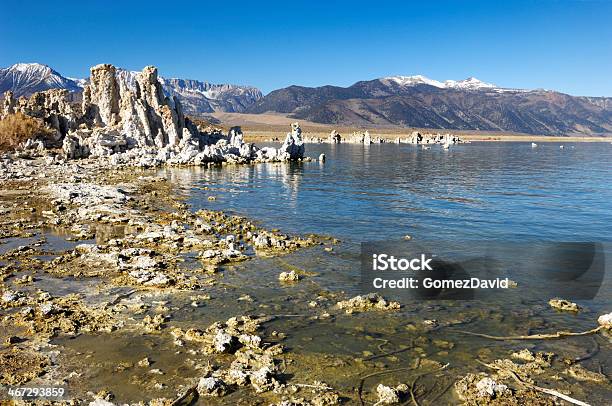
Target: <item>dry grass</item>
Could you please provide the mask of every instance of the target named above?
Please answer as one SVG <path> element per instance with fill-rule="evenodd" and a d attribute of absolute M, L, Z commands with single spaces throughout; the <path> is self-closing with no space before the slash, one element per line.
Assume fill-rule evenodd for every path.
<path fill-rule="evenodd" d="M 30 117 L 19 112 L 14 114 L 10 114 L 0 121 L 0 151 L 12 151 L 21 144 L 29 139 L 38 139 L 43 140 L 47 139 L 52 135 L 52 131 L 46 127 L 42 121 L 38 119 Z"/>

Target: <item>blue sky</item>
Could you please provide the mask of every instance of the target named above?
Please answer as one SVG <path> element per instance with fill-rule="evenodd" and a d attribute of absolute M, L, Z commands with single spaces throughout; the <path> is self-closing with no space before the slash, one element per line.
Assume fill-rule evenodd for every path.
<path fill-rule="evenodd" d="M 327 84 L 346 86 L 357 81 L 392 75 L 422 74 L 436 80 L 461 79 L 471 76 L 506 87 L 555 89 L 575 95 L 612 96 L 612 0 L 459 1 L 385 2 L 336 1 L 306 2 L 292 0 L 280 2 L 251 1 L 179 2 L 90 0 L 78 2 L 29 1 L 23 2 L 0 0 L 0 66 L 5 67 L 17 62 L 39 62 L 47 64 L 66 76 L 86 77 L 90 66 L 105 62 L 137 71 L 147 64 L 157 65 L 162 76 L 189 78 L 221 83 L 252 84 L 265 92 L 293 84 L 316 86 Z"/>

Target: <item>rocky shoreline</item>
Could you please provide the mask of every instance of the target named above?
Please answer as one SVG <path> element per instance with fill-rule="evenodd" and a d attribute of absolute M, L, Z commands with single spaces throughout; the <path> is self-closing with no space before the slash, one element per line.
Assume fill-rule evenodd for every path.
<path fill-rule="evenodd" d="M 57 353 L 52 342 L 57 337 L 125 331 L 138 335 L 163 331 L 172 336 L 176 347 L 182 347 L 185 341 L 196 343 L 203 354 L 233 354 L 236 358 L 230 369 L 202 371 L 195 396 L 222 396 L 233 386 L 252 386 L 255 392 L 267 392 L 281 387 L 276 377 L 278 366 L 274 356 L 282 352 L 282 346 L 265 344 L 256 332 L 265 318 L 239 316 L 222 323 L 214 323 L 206 329 L 190 328 L 183 330 L 166 326 L 171 317 L 169 309 L 144 315 L 143 311 L 155 305 L 147 291 L 167 294 L 191 292 L 192 307 L 210 298 L 201 292 L 215 282 L 219 266 L 248 260 L 255 256 L 274 256 L 330 241 L 321 237 L 293 237 L 265 229 L 244 218 L 207 210 L 193 212 L 173 193 L 167 180 L 148 173 L 109 169 L 91 158 L 77 163 L 50 164 L 43 158 L 30 161 L 16 159 L 3 172 L 3 210 L 5 216 L 0 234 L 3 240 L 18 241 L 24 244 L 2 250 L 1 297 L 3 341 L 7 347 L 0 351 L 2 385 L 20 385 L 42 376 L 42 382 L 62 386 L 71 383 L 70 377 L 59 376 L 62 366 L 62 352 Z M 44 289 L 50 277 L 68 285 L 77 280 L 92 280 L 105 286 L 59 296 Z M 49 251 L 47 245 L 48 230 L 65 235 L 65 240 L 73 242 L 68 249 Z M 197 271 L 181 269 L 182 254 L 194 254 L 201 266 Z M 94 395 L 100 405 L 109 396 Z M 75 393 L 76 399 L 82 399 L 83 394 Z"/>
<path fill-rule="evenodd" d="M 266 230 L 250 220 L 211 210 L 193 211 L 173 189 L 173 185 L 150 170 L 109 167 L 93 158 L 51 164 L 45 158 L 15 159 L 5 166 L 2 182 L 1 273 L 2 341 L 0 376 L 4 386 L 48 385 L 70 388 L 71 404 L 125 404 L 112 386 L 92 389 L 82 378 L 96 370 L 65 348 L 66 339 L 85 337 L 156 337 L 169 343 L 190 372 L 173 388 L 165 378 L 171 372 L 154 361 L 160 356 L 154 349 L 137 362 L 124 360 L 115 365 L 126 373 L 149 376 L 140 384 L 142 404 L 161 405 L 184 404 L 226 404 L 313 405 L 358 404 L 362 398 L 378 404 L 395 404 L 428 394 L 424 387 L 383 377 L 395 369 L 386 364 L 400 361 L 394 353 L 410 351 L 419 363 L 405 368 L 431 378 L 448 376 L 447 365 L 435 359 L 445 358 L 455 345 L 452 341 L 428 339 L 427 333 L 467 322 L 474 316 L 453 314 L 451 319 L 423 319 L 420 325 L 411 323 L 417 342 L 393 352 L 381 346 L 379 354 L 365 350 L 359 358 L 338 356 L 332 369 L 325 372 L 316 368 L 317 359 L 282 344 L 292 332 L 266 328 L 281 316 L 270 310 L 251 314 L 239 313 L 207 323 L 186 323 L 176 316 L 183 306 L 196 308 L 222 302 L 224 297 L 212 298 L 208 292 L 223 281 L 223 267 L 261 257 L 284 256 L 296 250 L 331 247 L 339 241 L 319 236 L 288 236 L 273 230 Z M 491 359 L 484 353 L 480 355 L 490 370 L 482 373 L 466 366 L 455 371 L 473 370 L 448 381 L 459 404 L 554 404 L 554 398 L 525 384 L 515 385 L 513 373 L 527 383 L 560 374 L 583 384 L 611 387 L 608 378 L 560 355 L 525 350 L 506 359 Z M 376 295 L 349 298 L 340 292 L 329 292 L 304 299 L 309 309 L 304 316 L 311 323 L 343 322 L 356 317 L 356 331 L 375 314 L 395 314 L 402 306 Z M 353 371 L 353 381 L 381 373 L 382 382 L 366 390 L 352 391 L 330 380 L 329 372 L 341 375 Z M 303 284 L 310 274 L 293 269 L 277 276 L 280 284 Z M 286 375 L 286 369 L 309 370 L 309 380 L 295 380 Z M 165 398 L 146 394 L 148 390 L 175 393 Z M 185 255 L 191 255 L 198 267 L 184 266 Z M 63 244 L 50 244 L 51 235 L 62 235 Z M 240 300 L 252 300 L 246 294 Z"/>
<path fill-rule="evenodd" d="M 121 165 L 145 167 L 155 167 L 163 165 L 200 165 L 220 163 L 278 162 L 304 160 L 304 147 L 299 126 L 295 122 L 280 148 L 267 147 L 258 148 L 253 144 L 245 142 L 240 127 L 233 127 L 225 135 L 221 130 L 211 127 L 201 128 L 184 115 L 181 105 L 177 98 L 164 95 L 155 67 L 149 66 L 136 76 L 136 81 L 127 81 L 112 65 L 104 64 L 92 67 L 90 83 L 84 87 L 82 104 L 78 105 L 72 103 L 68 90 L 54 89 L 35 93 L 28 98 L 15 99 L 10 91 L 5 93 L 0 118 L 19 113 L 39 120 L 52 131 L 52 135 L 41 139 L 32 138 L 20 147 L 21 156 L 26 157 L 32 154 L 46 153 L 54 161 L 59 161 L 92 157 L 115 166 Z"/>
<path fill-rule="evenodd" d="M 354 296 L 317 285 L 315 269 L 301 269 L 282 262 L 282 257 L 300 253 L 332 256 L 338 241 L 328 236 L 293 236 L 266 229 L 250 219 L 208 209 L 192 210 L 176 187 L 153 168 L 164 166 L 303 161 L 304 141 L 296 123 L 280 148 L 259 148 L 244 142 L 238 127 L 226 133 L 198 128 L 181 114 L 180 104 L 161 95 L 153 68 L 145 68 L 134 90 L 118 81 L 110 64 L 92 68 L 91 85 L 77 114 L 59 91 L 49 91 L 18 101 L 6 98 L 5 115 L 19 111 L 41 119 L 57 132 L 52 140 L 33 140 L 0 160 L 0 207 L 3 217 L 0 228 L 0 383 L 3 388 L 33 385 L 68 388 L 67 403 L 106 406 L 113 404 L 179 405 L 184 404 L 249 404 L 319 406 L 341 404 L 389 404 L 445 401 L 466 404 L 557 404 L 560 395 L 582 397 L 612 388 L 606 374 L 580 364 L 595 356 L 557 353 L 521 343 L 493 351 L 480 341 L 480 349 L 454 353 L 465 341 L 435 334 L 462 325 L 492 319 L 505 323 L 501 309 L 481 309 L 468 305 L 389 302 L 377 294 Z M 257 286 L 230 283 L 227 269 L 263 259 L 272 258 L 285 266 L 271 281 L 255 280 L 255 285 L 278 284 L 289 293 L 280 298 L 269 296 L 259 303 L 252 297 Z M 597 352 L 609 354 L 609 314 L 588 335 L 598 335 Z M 542 327 L 543 317 L 530 308 L 515 318 L 529 321 L 529 328 Z M 333 351 L 307 347 L 308 343 L 327 331 Z M 560 391 L 542 391 L 535 381 L 559 383 Z M 16 404 L 35 404 L 32 400 L 14 400 Z M 300 337 L 300 329 L 304 327 L 312 329 Z M 346 345 L 350 340 L 359 343 L 355 348 Z"/>

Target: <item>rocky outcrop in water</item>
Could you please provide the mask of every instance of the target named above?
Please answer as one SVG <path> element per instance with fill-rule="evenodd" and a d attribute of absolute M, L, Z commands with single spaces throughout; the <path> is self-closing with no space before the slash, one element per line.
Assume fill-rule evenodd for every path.
<path fill-rule="evenodd" d="M 440 144 L 447 145 L 460 143 L 464 142 L 459 136 L 450 134 L 423 134 L 419 132 L 415 131 L 408 138 L 403 141 L 404 142 L 412 144 Z"/>
<path fill-rule="evenodd" d="M 415 131 L 409 136 L 405 138 L 397 137 L 393 140 L 387 138 L 370 135 L 369 131 L 358 131 L 346 136 L 342 136 L 335 130 L 333 130 L 327 138 L 307 137 L 304 140 L 305 143 L 344 143 L 368 145 L 373 144 L 393 142 L 397 144 L 401 143 L 405 143 L 417 145 L 426 144 L 440 144 L 447 148 L 447 146 L 465 142 L 459 136 L 451 134 L 429 133 L 422 133 Z"/>
<path fill-rule="evenodd" d="M 304 160 L 304 146 L 299 125 L 295 123 L 280 149 L 268 147 L 261 149 L 245 142 L 240 127 L 233 127 L 226 136 L 218 129 L 200 129 L 184 115 L 181 104 L 175 96 L 166 96 L 158 79 L 157 69 L 149 65 L 137 74 L 133 84 L 122 80 L 115 67 L 109 64 L 101 64 L 91 68 L 90 83 L 84 87 L 81 108 L 69 102 L 68 91 L 55 89 L 36 93 L 28 99 L 22 98 L 16 102 L 10 92 L 5 95 L 2 115 L 11 114 L 17 111 L 42 119 L 57 132 L 57 141 L 61 143 L 65 158 L 74 159 L 93 157 L 105 159 L 113 165 L 159 166 L 164 164 L 177 165 L 199 165 L 210 163 L 230 162 L 235 163 L 270 161 Z"/>
<path fill-rule="evenodd" d="M 300 124 L 296 122 L 291 124 L 291 132 L 287 134 L 286 138 L 281 148 L 281 154 L 287 154 L 286 158 L 290 160 L 295 160 L 303 158 L 305 149 L 303 140 L 302 139 Z"/>
<path fill-rule="evenodd" d="M 336 130 L 332 130 L 332 131 L 330 134 L 328 141 L 330 143 L 340 143 L 342 139 L 341 135 Z"/>

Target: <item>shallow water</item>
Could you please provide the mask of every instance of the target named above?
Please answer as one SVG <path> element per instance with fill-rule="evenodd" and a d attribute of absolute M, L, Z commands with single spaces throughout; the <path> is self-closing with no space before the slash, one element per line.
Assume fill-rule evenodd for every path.
<path fill-rule="evenodd" d="M 513 294 L 486 301 L 405 301 L 400 312 L 348 314 L 332 309 L 334 302 L 360 293 L 360 242 L 372 240 L 398 240 L 408 233 L 417 241 L 432 239 L 460 243 L 467 240 L 494 240 L 609 241 L 612 221 L 612 189 L 610 184 L 612 145 L 602 144 L 545 144 L 535 149 L 524 143 L 477 143 L 457 146 L 447 152 L 437 147 L 425 151 L 408 145 L 307 145 L 308 155 L 327 154 L 327 162 L 162 170 L 196 210 L 202 208 L 230 211 L 294 234 L 317 233 L 342 239 L 330 253 L 318 245 L 277 258 L 255 258 L 239 264 L 221 267 L 214 286 L 202 288 L 203 292 L 158 293 L 143 300 L 149 303 L 164 302 L 172 316 L 162 333 L 145 334 L 123 330 L 107 334 L 82 335 L 54 340 L 83 373 L 80 390 L 108 389 L 114 393 L 117 401 L 126 402 L 161 396 L 171 397 L 201 373 L 200 366 L 224 361 L 192 351 L 197 345 L 175 346 L 166 332 L 172 327 L 204 329 L 213 322 L 244 314 L 276 316 L 263 325 L 264 342 L 274 342 L 273 330 L 287 335 L 280 341 L 289 349 L 281 357 L 289 383 L 326 382 L 356 403 L 356 388 L 364 375 L 421 364 L 420 369 L 391 373 L 366 381 L 362 392 L 371 401 L 378 382 L 391 385 L 410 382 L 418 371 L 427 370 L 423 363 L 428 360 L 450 365 L 444 373 L 420 379 L 425 391 L 420 404 L 455 404 L 459 402 L 450 390 L 434 402 L 434 395 L 465 374 L 485 370 L 475 360 L 508 358 L 511 352 L 526 348 L 536 351 L 552 351 L 560 356 L 555 368 L 563 370 L 562 358 L 582 357 L 598 345 L 600 351 L 582 365 L 593 371 L 609 371 L 612 348 L 608 337 L 574 337 L 561 340 L 528 342 L 496 341 L 461 334 L 460 330 L 506 335 L 552 332 L 560 330 L 583 331 L 593 328 L 598 314 L 610 311 L 610 271 L 596 299 L 578 302 L 586 309 L 578 314 L 557 312 L 547 304 L 548 296 Z M 540 382 L 550 387 L 570 389 L 575 397 L 598 405 L 610 400 L 610 386 L 572 381 L 566 377 L 560 381 Z M 246 390 L 239 390 L 222 399 L 200 401 L 204 404 L 261 404 Z M 296 266 L 307 275 L 296 284 L 280 284 L 277 275 Z M 151 368 L 122 367 L 121 363 L 133 364 L 144 357 L 152 358 Z M 198 307 L 191 306 L 192 295 L 203 293 L 211 296 Z M 188 254 L 182 268 L 203 276 Z M 400 350 L 395 355 L 366 360 L 370 356 Z M 425 320 L 437 320 L 441 328 L 428 328 Z M 163 375 L 151 375 L 150 368 L 162 369 Z M 519 285 L 530 276 L 517 274 Z M 315 299 L 318 307 L 308 306 Z M 329 311 L 331 317 L 319 317 Z"/>
<path fill-rule="evenodd" d="M 580 357 L 596 344 L 590 336 L 543 342 L 498 342 L 460 334 L 455 330 L 464 329 L 498 335 L 509 335 L 566 330 L 578 331 L 592 329 L 598 314 L 610 311 L 611 280 L 609 271 L 596 299 L 579 302 L 586 309 L 579 314 L 557 312 L 547 305 L 548 297 L 515 295 L 485 302 L 471 301 L 406 302 L 400 312 L 388 314 L 364 314 L 313 321 L 298 316 L 309 311 L 307 303 L 323 293 L 344 291 L 351 296 L 359 293 L 359 243 L 372 240 L 396 240 L 409 233 L 416 241 L 430 239 L 459 243 L 466 240 L 531 241 L 609 241 L 612 221 L 611 144 L 566 144 L 561 150 L 558 143 L 544 144 L 534 149 L 527 143 L 476 143 L 456 146 L 447 152 L 435 146 L 429 151 L 406 145 L 307 145 L 307 154 L 313 157 L 324 151 L 328 161 L 288 165 L 274 164 L 193 169 L 174 169 L 163 171 L 188 197 L 193 207 L 223 210 L 253 218 L 267 226 L 298 234 L 315 233 L 341 238 L 342 244 L 327 253 L 319 246 L 291 254 L 279 260 L 256 259 L 224 270 L 222 282 L 231 288 L 216 293 L 221 302 L 174 315 L 188 324 L 205 324 L 213 313 L 218 319 L 242 313 L 292 315 L 297 317 L 280 317 L 266 327 L 289 333 L 285 344 L 296 354 L 306 357 L 361 357 L 364 350 L 379 355 L 382 341 L 386 352 L 409 345 L 417 349 L 379 360 L 385 365 L 366 363 L 365 370 L 402 367 L 421 357 L 451 364 L 451 377 L 482 369 L 474 361 L 478 353 L 495 360 L 521 348 L 552 351 L 565 357 Z M 321 379 L 344 390 L 351 390 L 362 370 L 354 366 L 326 371 L 303 365 L 295 372 L 297 381 Z M 293 265 L 313 274 L 294 286 L 278 285 L 277 274 Z M 598 404 L 610 394 L 607 389 L 589 384 L 574 385 L 573 392 Z M 611 355 L 609 343 L 597 337 L 602 350 L 584 365 L 593 370 L 606 370 Z M 423 330 L 423 320 L 434 319 L 451 327 L 430 331 Z M 435 340 L 449 340 L 454 346 L 451 350 L 438 347 Z M 382 382 L 401 382 L 406 376 L 391 374 Z M 236 302 L 236 298 L 247 292 L 254 302 Z M 456 403 L 450 392 L 439 400 Z M 612 258 L 607 244 L 607 263 Z M 435 381 L 424 380 L 433 387 Z"/>

